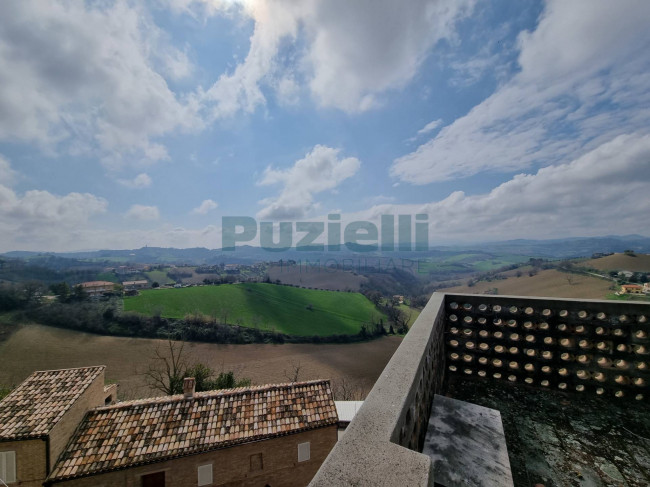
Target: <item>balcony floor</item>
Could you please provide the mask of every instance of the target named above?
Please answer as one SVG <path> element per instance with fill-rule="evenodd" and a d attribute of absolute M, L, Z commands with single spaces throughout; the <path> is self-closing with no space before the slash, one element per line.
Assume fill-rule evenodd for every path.
<path fill-rule="evenodd" d="M 546 487 L 557 486 L 616 486 L 645 487 L 650 485 L 650 406 L 635 401 L 607 399 L 589 396 L 534 389 L 499 381 L 487 381 L 453 375 L 449 377 L 447 396 L 499 410 L 501 413 L 515 486 L 530 487 L 541 484 Z"/>

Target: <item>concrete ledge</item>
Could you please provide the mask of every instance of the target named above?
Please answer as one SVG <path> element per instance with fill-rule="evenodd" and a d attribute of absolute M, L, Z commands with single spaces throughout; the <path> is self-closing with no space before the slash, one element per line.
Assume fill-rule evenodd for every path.
<path fill-rule="evenodd" d="M 477 487 L 514 487 L 503 426 L 499 411 L 463 401 L 436 395 L 423 452 L 431 457 L 434 463 L 434 472 L 437 484 L 446 487 L 462 487 L 470 485 Z"/>
<path fill-rule="evenodd" d="M 310 486 L 393 486 L 397 485 L 420 486 L 433 486 L 432 459 L 414 450 L 421 448 L 428 424 L 431 402 L 435 393 L 440 392 L 444 375 L 444 341 L 441 336 L 444 331 L 444 294 L 434 294 L 393 356 L 351 423 L 342 439 L 329 454 Z"/>

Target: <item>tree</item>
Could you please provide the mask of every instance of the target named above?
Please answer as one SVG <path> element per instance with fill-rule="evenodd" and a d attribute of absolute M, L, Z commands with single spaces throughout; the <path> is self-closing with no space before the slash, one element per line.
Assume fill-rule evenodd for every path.
<path fill-rule="evenodd" d="M 71 291 L 70 287 L 67 282 L 63 281 L 63 282 L 55 284 L 50 285 L 50 289 L 52 293 L 56 296 L 58 301 L 61 303 L 67 303 L 70 299 Z"/>
<path fill-rule="evenodd" d="M 291 362 L 292 368 L 292 370 L 288 372 L 285 369 L 284 374 L 285 376 L 289 382 L 298 382 L 299 380 L 300 372 L 302 368 L 300 361 L 293 361 Z"/>
<path fill-rule="evenodd" d="M 39 304 L 42 293 L 44 289 L 43 283 L 39 281 L 32 281 L 27 281 L 22 284 L 22 292 L 24 303 L 28 306 L 32 304 Z"/>
<path fill-rule="evenodd" d="M 237 379 L 233 371 L 222 371 L 218 374 L 206 365 L 198 362 L 189 365 L 190 358 L 185 350 L 185 343 L 169 339 L 166 346 L 158 346 L 154 351 L 151 363 L 144 374 L 150 387 L 160 391 L 167 395 L 182 394 L 184 377 L 193 377 L 195 381 L 195 388 L 196 392 L 250 386 L 251 380 L 247 378 Z"/>
<path fill-rule="evenodd" d="M 357 384 L 354 384 L 344 377 L 341 377 L 332 383 L 332 392 L 335 400 L 344 401 L 363 400 L 365 395 L 363 388 Z"/>
<path fill-rule="evenodd" d="M 376 291 L 372 290 L 374 291 L 369 291 L 366 293 L 366 297 L 376 306 L 380 305 L 382 300 L 382 296 L 380 292 Z"/>
<path fill-rule="evenodd" d="M 74 286 L 73 291 L 71 296 L 71 300 L 75 301 L 79 301 L 79 302 L 88 300 L 88 294 L 85 290 L 81 284 Z"/>
<path fill-rule="evenodd" d="M 18 309 L 22 306 L 23 302 L 19 293 L 15 286 L 0 283 L 0 311 L 9 311 L 13 310 Z"/>
<path fill-rule="evenodd" d="M 152 284 L 152 288 L 157 288 L 161 285 L 156 281 L 155 280 Z M 206 280 L 208 279 L 204 279 L 204 281 Z"/>
<path fill-rule="evenodd" d="M 228 371 L 226 372 L 222 371 L 216 378 L 208 382 L 208 390 L 214 390 L 227 389 L 241 387 L 246 387 L 251 385 L 251 380 L 247 378 L 243 378 L 237 379 L 235 376 L 233 371 Z"/>
<path fill-rule="evenodd" d="M 169 339 L 164 347 L 159 345 L 155 348 L 151 362 L 147 370 L 144 374 L 148 383 L 151 387 L 169 395 L 179 394 L 183 392 L 183 380 L 188 369 L 187 360 L 184 351 L 184 343 Z"/>

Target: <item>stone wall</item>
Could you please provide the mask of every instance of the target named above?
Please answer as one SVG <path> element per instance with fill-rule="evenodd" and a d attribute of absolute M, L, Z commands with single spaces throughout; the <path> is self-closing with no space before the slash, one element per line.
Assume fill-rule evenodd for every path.
<path fill-rule="evenodd" d="M 74 432 L 81 422 L 85 415 L 89 410 L 99 406 L 104 406 L 106 395 L 104 389 L 104 372 L 102 372 L 86 389 L 75 401 L 49 432 L 50 460 L 50 469 L 52 469 L 59 456 L 63 451 Z"/>
<path fill-rule="evenodd" d="M 16 459 L 16 478 L 20 481 L 16 484 L 9 485 L 19 485 L 22 487 L 41 487 L 47 475 L 46 459 L 47 445 L 45 439 L 33 439 L 31 440 L 5 441 L 0 443 L 0 452 L 9 451 L 14 451 Z"/>

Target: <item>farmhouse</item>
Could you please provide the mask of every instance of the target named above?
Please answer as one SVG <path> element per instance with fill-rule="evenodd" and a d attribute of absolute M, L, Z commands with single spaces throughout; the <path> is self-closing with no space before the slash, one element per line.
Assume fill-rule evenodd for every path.
<path fill-rule="evenodd" d="M 146 280 L 137 280 L 133 281 L 126 281 L 122 282 L 123 287 L 124 285 L 125 290 L 130 290 L 143 289 L 147 287 L 148 287 L 148 281 Z"/>
<path fill-rule="evenodd" d="M 114 290 L 115 283 L 107 281 L 92 281 L 88 282 L 81 283 L 83 290 L 91 297 L 101 296 Z"/>
<path fill-rule="evenodd" d="M 203 392 L 194 392 L 194 378 L 185 378 L 183 394 L 113 404 L 117 386 L 104 387 L 104 366 L 34 373 L 0 403 L 0 477 L 7 483 L 17 482 L 20 486 L 125 486 L 161 487 L 173 485 L 307 485 L 337 441 L 338 416 L 328 381 L 314 381 Z"/>
<path fill-rule="evenodd" d="M 641 285 L 635 284 L 626 284 L 621 286 L 621 290 L 620 293 L 623 294 L 642 294 L 643 292 L 643 288 Z"/>

